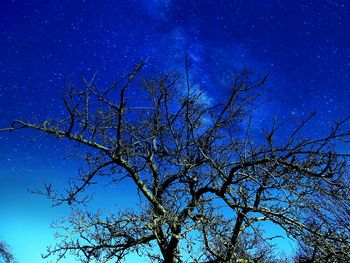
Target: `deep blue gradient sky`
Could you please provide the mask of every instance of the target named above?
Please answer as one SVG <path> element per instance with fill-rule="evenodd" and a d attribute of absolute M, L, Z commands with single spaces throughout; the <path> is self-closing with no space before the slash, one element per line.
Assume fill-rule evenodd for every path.
<path fill-rule="evenodd" d="M 147 72 L 157 72 L 171 70 L 183 71 L 185 54 L 189 55 L 191 77 L 205 89 L 211 101 L 227 93 L 226 79 L 228 73 L 237 71 L 245 65 L 261 73 L 269 73 L 268 91 L 272 102 L 264 106 L 255 114 L 261 125 L 276 114 L 281 118 L 296 115 L 304 116 L 313 111 L 318 113 L 318 121 L 314 128 L 319 131 L 328 127 L 331 122 L 350 113 L 350 1 L 337 0 L 298 1 L 292 0 L 191 1 L 183 0 L 124 0 L 112 1 L 96 0 L 76 1 L 58 0 L 39 1 L 1 0 L 0 8 L 0 127 L 7 126 L 13 118 L 20 116 L 29 119 L 36 115 L 41 117 L 62 115 L 60 95 L 66 78 L 78 79 L 81 73 L 91 77 L 96 71 L 99 85 L 107 85 L 140 60 L 148 58 Z M 14 134 L 0 133 L 0 238 L 8 242 L 20 262 L 31 263 L 42 262 L 39 254 L 53 241 L 52 232 L 48 227 L 53 219 L 69 214 L 69 208 L 63 206 L 53 209 L 45 198 L 28 193 L 26 189 L 39 187 L 43 179 L 53 181 L 58 188 L 64 188 L 65 177 L 73 176 L 78 164 L 76 160 L 65 158 L 67 146 L 52 139 L 45 139 L 39 142 L 28 142 L 29 132 L 21 132 Z M 121 187 L 109 187 L 105 195 L 96 197 L 91 207 L 106 207 L 116 202 L 122 207 L 133 202 L 133 191 L 127 192 Z M 105 197 L 110 194 L 114 199 Z"/>

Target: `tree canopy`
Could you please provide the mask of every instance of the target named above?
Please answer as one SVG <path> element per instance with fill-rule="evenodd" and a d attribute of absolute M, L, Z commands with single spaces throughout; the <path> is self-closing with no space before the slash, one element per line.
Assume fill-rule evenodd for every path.
<path fill-rule="evenodd" d="M 146 63 L 142 61 L 129 73 L 106 89 L 96 86 L 94 79 L 82 78 L 82 88 L 67 82 L 67 90 L 63 100 L 66 110 L 66 118 L 49 118 L 43 121 L 31 122 L 20 119 L 15 120 L 6 131 L 33 129 L 60 139 L 65 139 L 81 146 L 85 153 L 80 153 L 85 169 L 81 170 L 67 193 L 56 193 L 48 183 L 43 191 L 56 204 L 86 202 L 84 192 L 99 176 L 108 177 L 115 183 L 125 180 L 132 182 L 138 190 L 141 201 L 135 208 L 108 215 L 81 210 L 74 213 L 61 226 L 58 244 L 48 249 L 47 257 L 55 253 L 61 259 L 68 253 L 72 253 L 83 262 L 121 262 L 128 253 L 136 253 L 154 262 L 238 262 L 242 260 L 257 262 L 278 262 L 279 256 L 273 242 L 279 235 L 266 231 L 266 223 L 273 224 L 285 233 L 285 238 L 291 238 L 299 244 L 300 249 L 293 261 L 303 262 L 343 262 L 350 259 L 350 233 L 348 224 L 350 216 L 350 187 L 347 161 L 349 154 L 338 151 L 337 145 L 349 142 L 348 118 L 338 121 L 324 136 L 305 132 L 309 128 L 315 114 L 296 122 L 293 128 L 271 116 L 271 123 L 264 126 L 265 131 L 255 132 L 253 112 L 260 103 L 267 77 L 258 78 L 246 69 L 232 78 L 227 96 L 207 101 L 204 90 L 190 82 L 188 68 L 184 77 L 171 73 L 160 74 L 154 78 L 142 77 L 141 70 Z"/>

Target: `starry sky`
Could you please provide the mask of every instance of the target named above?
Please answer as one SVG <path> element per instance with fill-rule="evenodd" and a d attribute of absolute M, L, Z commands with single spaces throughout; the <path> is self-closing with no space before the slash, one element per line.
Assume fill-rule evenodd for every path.
<path fill-rule="evenodd" d="M 246 66 L 261 74 L 269 73 L 269 80 L 267 86 L 269 103 L 261 107 L 256 113 L 257 126 L 262 125 L 274 115 L 282 119 L 294 115 L 302 117 L 317 111 L 317 122 L 314 126 L 315 130 L 322 131 L 334 121 L 350 113 L 349 97 L 350 93 L 350 2 L 343 0 L 282 0 L 230 0 L 213 1 L 205 0 L 120 0 L 116 1 L 94 0 L 49 0 L 45 1 L 1 0 L 0 8 L 0 127 L 7 127 L 13 118 L 20 117 L 27 119 L 61 116 L 63 111 L 60 97 L 64 89 L 64 79 L 78 80 L 81 73 L 91 77 L 95 72 L 100 86 L 110 84 L 136 63 L 148 58 L 146 73 L 153 74 L 170 70 L 184 72 L 184 58 L 187 53 L 189 58 L 191 79 L 202 86 L 211 101 L 226 95 L 228 76 Z M 64 206 L 52 208 L 50 202 L 43 197 L 31 194 L 26 189 L 40 188 L 43 180 L 53 182 L 58 189 L 64 189 L 67 177 L 73 177 L 79 162 L 75 159 L 67 158 L 67 145 L 49 138 L 36 139 L 38 134 L 27 131 L 16 133 L 0 133 L 0 238 L 10 245 L 19 262 L 34 263 L 41 262 L 40 253 L 45 251 L 46 246 L 53 243 L 52 231 L 49 227 L 51 221 L 60 217 L 69 215 L 70 208 Z M 123 186 L 104 187 L 95 186 L 96 197 L 90 204 L 93 208 L 112 207 L 117 203 L 120 208 L 133 202 L 133 192 L 123 193 Z M 104 196 L 97 195 L 103 188 Z M 107 194 L 115 198 L 106 198 Z"/>

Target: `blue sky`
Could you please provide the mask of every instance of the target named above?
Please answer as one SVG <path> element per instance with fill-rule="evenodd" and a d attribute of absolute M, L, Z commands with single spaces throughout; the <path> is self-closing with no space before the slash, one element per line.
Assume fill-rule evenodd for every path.
<path fill-rule="evenodd" d="M 0 127 L 7 126 L 14 117 L 32 118 L 35 114 L 42 118 L 49 116 L 60 116 L 63 108 L 59 97 L 63 89 L 65 78 L 78 79 L 81 73 L 91 76 L 96 72 L 99 85 L 107 85 L 140 60 L 148 58 L 149 63 L 145 72 L 152 73 L 170 70 L 184 71 L 184 55 L 189 54 L 191 78 L 206 89 L 209 100 L 225 95 L 228 89 L 225 85 L 228 74 L 239 70 L 245 65 L 261 73 L 269 73 L 268 91 L 271 102 L 259 109 L 255 116 L 261 126 L 276 113 L 280 119 L 295 115 L 304 116 L 313 111 L 317 112 L 318 120 L 314 128 L 321 131 L 329 126 L 331 122 L 350 113 L 349 99 L 350 91 L 350 2 L 338 0 L 298 1 L 292 0 L 274 1 L 243 0 L 239 1 L 131 0 L 110 1 L 98 0 L 74 1 L 60 0 L 36 1 L 2 0 L 0 7 Z M 59 190 L 64 188 L 67 177 L 73 176 L 78 166 L 77 160 L 66 159 L 67 145 L 48 138 L 34 142 L 27 140 L 37 135 L 22 132 L 15 134 L 0 133 L 0 198 L 5 201 L 0 202 L 0 237 L 8 242 L 19 261 L 29 263 L 42 262 L 39 255 L 53 240 L 49 225 L 52 220 L 69 214 L 69 208 L 64 206 L 51 208 L 49 201 L 42 197 L 30 194 L 26 189 L 39 188 L 43 179 L 53 181 Z M 126 195 L 122 188 L 118 189 L 109 188 L 109 192 L 116 200 L 97 195 L 91 206 L 96 207 L 107 207 L 116 203 L 122 206 L 133 202 L 132 191 Z"/>

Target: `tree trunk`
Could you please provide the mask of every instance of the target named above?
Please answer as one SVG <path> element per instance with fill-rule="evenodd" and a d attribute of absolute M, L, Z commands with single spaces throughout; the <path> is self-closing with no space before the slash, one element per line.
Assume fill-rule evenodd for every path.
<path fill-rule="evenodd" d="M 238 214 L 234 228 L 234 230 L 231 237 L 231 246 L 228 250 L 226 254 L 226 261 L 229 262 L 232 258 L 237 246 L 238 238 L 241 231 L 241 226 L 242 228 L 243 221 L 246 215 L 246 213 L 244 210 L 243 212 L 239 212 Z"/>

